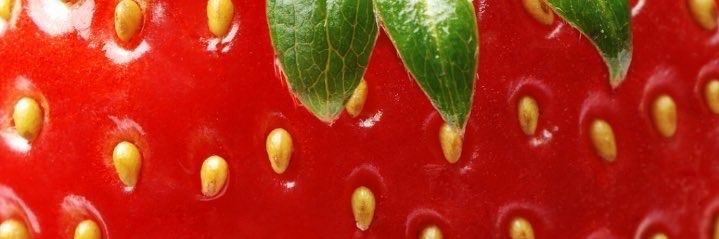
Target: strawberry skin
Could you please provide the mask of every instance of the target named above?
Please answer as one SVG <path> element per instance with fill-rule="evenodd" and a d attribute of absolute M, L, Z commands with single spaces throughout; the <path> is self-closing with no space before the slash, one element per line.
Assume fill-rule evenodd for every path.
<path fill-rule="evenodd" d="M 34 238 L 71 238 L 77 224 L 85 218 L 97 221 L 105 238 L 416 238 L 427 225 L 438 225 L 445 238 L 509 238 L 508 228 L 512 219 L 520 216 L 530 222 L 537 238 L 649 238 L 660 231 L 670 238 L 712 238 L 719 209 L 719 117 L 711 112 L 704 98 L 704 83 L 719 76 L 719 47 L 715 31 L 703 30 L 694 20 L 685 1 L 643 2 L 632 18 L 634 57 L 625 82 L 615 90 L 607 83 L 607 69 L 591 43 L 561 19 L 546 27 L 527 14 L 520 1 L 492 0 L 475 1 L 481 35 L 478 79 L 460 161 L 453 165 L 444 160 L 436 133 L 444 122 L 406 71 L 387 35 L 381 32 L 365 76 L 369 92 L 364 108 L 356 119 L 344 113 L 332 126 L 318 120 L 294 99 L 276 66 L 263 0 L 233 0 L 237 35 L 214 51 L 207 47 L 213 36 L 208 29 L 205 1 L 146 1 L 142 29 L 135 39 L 120 47 L 135 48 L 147 44 L 147 52 L 128 62 L 118 63 L 106 53 L 116 39 L 113 24 L 114 1 L 95 1 L 88 37 L 77 31 L 54 35 L 42 30 L 31 16 L 33 0 L 26 0 L 14 26 L 0 36 L 0 132 L 7 132 L 14 103 L 22 96 L 35 96 L 46 111 L 43 129 L 25 153 L 1 137 L 0 147 L 0 220 L 16 217 L 26 222 Z M 142 166 L 135 189 L 126 191 L 111 163 L 114 145 L 126 139 L 135 143 L 142 153 Z M 284 128 L 291 134 L 295 149 L 286 172 L 277 175 L 269 164 L 265 147 L 266 135 L 276 128 Z M 212 199 L 203 196 L 199 173 L 204 159 L 215 154 L 227 159 L 229 174 L 226 189 Z M 613 127 L 618 155 L 612 163 L 601 159 L 594 150 L 587 130 L 594 118 L 603 118 Z M 651 104 L 661 94 L 670 95 L 677 106 L 677 132 L 670 138 L 662 137 L 653 124 Z M 350 202 L 353 191 L 362 185 L 372 189 L 377 200 L 373 220 L 367 231 L 357 230 Z M 537 99 L 540 112 L 536 137 L 525 136 L 517 121 L 516 102 L 527 93 Z"/>

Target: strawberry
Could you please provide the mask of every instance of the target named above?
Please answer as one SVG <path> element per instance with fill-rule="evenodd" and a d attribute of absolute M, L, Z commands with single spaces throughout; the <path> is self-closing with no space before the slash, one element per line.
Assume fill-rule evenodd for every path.
<path fill-rule="evenodd" d="M 395 20 L 401 18 L 393 10 L 407 0 L 341 1 L 220 0 L 188 1 L 0 0 L 0 238 L 531 238 L 718 238 L 719 232 L 719 58 L 714 0 L 632 1 L 527 0 L 432 1 L 435 10 L 457 9 L 428 19 L 463 23 L 438 39 L 458 32 L 467 42 L 444 41 L 445 45 L 423 46 L 427 28 L 409 36 Z M 322 20 L 330 26 L 346 26 L 337 19 L 370 25 L 336 30 L 360 33 L 325 35 L 340 51 L 347 38 L 362 40 L 362 52 L 343 65 L 324 75 L 324 86 L 341 86 L 330 103 L 309 97 L 300 83 L 306 83 L 288 62 L 290 51 L 281 47 L 288 31 L 302 37 L 300 28 L 281 27 L 290 2 L 303 9 L 325 9 L 324 17 L 296 18 L 289 23 L 302 24 Z M 468 108 L 456 107 L 432 89 L 432 66 L 470 66 L 451 70 L 461 92 L 453 100 Z M 428 67 L 413 66 L 417 48 L 457 53 L 456 58 L 424 59 Z M 349 9 L 367 10 L 360 15 L 332 15 Z M 298 60 L 305 51 L 316 54 L 315 48 L 298 48 Z M 414 51 L 402 43 L 415 40 Z"/>

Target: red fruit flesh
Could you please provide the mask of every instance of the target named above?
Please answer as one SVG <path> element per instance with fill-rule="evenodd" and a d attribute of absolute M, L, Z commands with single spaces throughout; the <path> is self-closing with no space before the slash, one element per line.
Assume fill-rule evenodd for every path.
<path fill-rule="evenodd" d="M 19 152 L 3 141 L 0 145 L 0 186 L 0 216 L 0 220 L 18 216 L 30 224 L 34 238 L 71 238 L 75 224 L 87 217 L 97 220 L 107 238 L 415 238 L 426 225 L 437 224 L 447 238 L 507 238 L 510 219 L 519 216 L 529 219 L 538 238 L 645 238 L 661 230 L 671 238 L 710 238 L 719 208 L 719 118 L 710 112 L 702 96 L 705 81 L 719 76 L 719 47 L 715 31 L 705 31 L 693 20 L 685 1 L 647 1 L 632 19 L 634 56 L 626 81 L 614 91 L 609 85 L 606 66 L 589 41 L 560 19 L 550 26 L 541 25 L 525 13 L 520 1 L 493 0 L 475 1 L 480 31 L 480 64 L 473 109 L 467 126 L 462 157 L 456 165 L 445 162 L 436 136 L 442 121 L 416 83 L 409 77 L 388 38 L 381 33 L 365 77 L 370 91 L 364 109 L 356 119 L 344 114 L 332 125 L 324 124 L 296 102 L 276 68 L 266 20 L 264 0 L 234 0 L 238 34 L 230 41 L 228 51 L 208 51 L 209 34 L 204 1 L 147 1 L 143 30 L 130 48 L 146 40 L 150 51 L 130 63 L 116 64 L 106 56 L 104 47 L 115 40 L 113 26 L 114 1 L 96 1 L 88 40 L 76 32 L 52 36 L 40 30 L 24 7 L 15 26 L 0 37 L 0 122 L 6 127 L 16 100 L 23 95 L 37 96 L 45 106 L 46 120 L 42 131 L 27 153 Z M 143 155 L 140 178 L 134 191 L 125 191 L 110 161 L 113 146 L 124 139 L 137 143 Z M 210 200 L 202 197 L 199 172 L 203 159 L 218 154 L 229 162 L 230 179 L 223 194 Z M 281 176 L 272 171 L 265 150 L 265 137 L 273 128 L 287 128 L 296 144 L 288 170 Z M 660 94 L 672 95 L 678 110 L 678 129 L 673 138 L 663 138 L 653 126 L 649 105 Z M 587 133 L 590 122 L 598 116 L 613 125 L 619 155 L 613 163 L 598 158 Z M 353 191 L 358 186 L 368 186 L 378 199 L 374 220 L 366 232 L 356 228 L 349 201 Z M 516 100 L 527 93 L 538 100 L 540 111 L 538 137 L 526 137 L 516 119 Z M 84 197 L 97 213 L 71 201 Z M 17 89 L 21 78 L 33 84 L 30 90 Z M 118 127 L 119 122 L 135 122 L 139 128 Z M 18 200 L 9 200 L 10 189 Z"/>

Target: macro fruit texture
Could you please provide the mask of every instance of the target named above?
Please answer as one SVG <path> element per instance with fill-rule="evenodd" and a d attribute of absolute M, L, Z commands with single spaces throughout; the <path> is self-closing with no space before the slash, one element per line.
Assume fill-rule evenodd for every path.
<path fill-rule="evenodd" d="M 0 10 L 0 168 L 0 236 L 27 231 L 34 238 L 96 238 L 98 230 L 102 238 L 419 238 L 509 238 L 514 237 L 569 238 L 716 238 L 719 209 L 719 90 L 719 44 L 716 31 L 706 19 L 717 15 L 696 6 L 715 6 L 711 2 L 694 0 L 656 1 L 630 1 L 633 58 L 624 81 L 614 89 L 609 82 L 609 70 L 590 41 L 561 18 L 529 15 L 523 1 L 477 0 L 472 3 L 477 17 L 480 50 L 473 100 L 465 128 L 461 154 L 456 163 L 447 163 L 437 135 L 445 122 L 407 70 L 393 45 L 382 28 L 365 72 L 366 100 L 355 118 L 344 112 L 330 125 L 309 112 L 290 91 L 275 58 L 264 0 L 163 1 L 106 1 L 0 0 L 0 6 L 12 6 L 6 19 L 4 7 Z M 114 164 L 113 150 L 122 142 L 132 143 L 140 152 L 139 171 L 133 184 L 123 183 Z M 268 158 L 268 134 L 279 128 L 291 135 L 290 150 L 279 143 L 279 152 L 292 154 L 280 171 Z M 42 112 L 31 110 L 30 139 L 18 135 L 14 109 L 20 99 L 34 99 Z M 225 160 L 219 167 L 209 167 L 207 176 L 201 176 L 207 158 Z M 595 121 L 607 124 L 595 131 Z"/>

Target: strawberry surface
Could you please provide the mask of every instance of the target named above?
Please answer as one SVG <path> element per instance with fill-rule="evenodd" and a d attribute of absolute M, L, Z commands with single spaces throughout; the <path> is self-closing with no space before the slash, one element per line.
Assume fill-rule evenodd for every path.
<path fill-rule="evenodd" d="M 607 82 L 609 72 L 593 45 L 582 34 L 558 17 L 550 26 L 539 23 L 526 12 L 520 1 L 492 0 L 474 1 L 480 33 L 481 52 L 471 113 L 465 130 L 463 152 L 458 162 L 450 165 L 444 158 L 436 133 L 444 122 L 402 64 L 390 39 L 381 31 L 367 68 L 368 95 L 363 110 L 356 118 L 344 113 L 331 125 L 319 120 L 296 101 L 277 66 L 268 27 L 264 0 L 234 0 L 234 21 L 226 41 L 220 42 L 207 30 L 206 1 L 143 1 L 142 29 L 130 42 L 120 44 L 113 27 L 116 1 L 80 0 L 73 4 L 69 19 L 50 18 L 42 13 L 51 0 L 24 0 L 13 24 L 0 35 L 0 206 L 0 220 L 15 218 L 26 224 L 33 238 L 72 238 L 77 223 L 88 218 L 98 223 L 104 238 L 417 238 L 424 228 L 435 224 L 446 238 L 511 238 L 508 229 L 514 217 L 526 218 L 538 238 L 649 238 L 660 232 L 671 238 L 714 238 L 719 206 L 719 117 L 711 111 L 704 97 L 704 84 L 719 77 L 719 39 L 716 30 L 705 30 L 695 21 L 686 1 L 633 1 L 632 31 L 634 56 L 625 81 L 614 89 Z M 12 108 L 23 95 L 37 99 L 44 111 L 44 123 L 39 134 L 27 146 L 13 137 Z M 121 141 L 132 141 L 142 153 L 142 165 L 136 186 L 128 190 L 118 178 L 112 162 L 113 147 Z M 286 128 L 295 144 L 286 172 L 277 175 L 266 158 L 265 139 L 274 128 Z M 199 172 L 204 160 L 215 154 L 227 160 L 229 175 L 225 187 L 217 196 L 203 196 Z M 664 137 L 653 124 L 651 104 L 659 95 L 669 95 L 677 105 L 677 129 L 673 137 Z M 366 232 L 357 228 L 350 203 L 353 191 L 362 185 L 372 190 L 376 198 L 374 219 Z M 602 118 L 612 126 L 618 151 L 613 161 L 603 160 L 593 148 L 589 130 L 592 120 Z M 540 113 L 535 136 L 527 136 L 519 126 L 516 103 L 526 94 L 536 98 Z M 91 22 L 87 28 L 77 22 Z"/>

